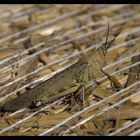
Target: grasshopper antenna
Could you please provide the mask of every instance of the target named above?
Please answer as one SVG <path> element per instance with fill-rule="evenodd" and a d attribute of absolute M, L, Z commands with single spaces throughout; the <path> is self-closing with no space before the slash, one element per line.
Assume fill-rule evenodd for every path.
<path fill-rule="evenodd" d="M 121 32 L 120 30 L 115 36 L 110 42 L 109 44 L 108 41 L 109 31 L 109 27 L 110 25 L 108 22 L 108 27 L 107 32 L 105 46 L 105 54 L 106 52 L 111 45 Z"/>
<path fill-rule="evenodd" d="M 111 45 L 121 32 L 120 30 L 110 42 L 106 48 L 105 47 L 106 51 Z"/>
<path fill-rule="evenodd" d="M 107 46 L 108 41 L 109 29 L 109 25 L 110 25 L 108 21 L 108 27 L 106 37 L 105 47 L 105 51 L 106 51 L 108 47 Z"/>

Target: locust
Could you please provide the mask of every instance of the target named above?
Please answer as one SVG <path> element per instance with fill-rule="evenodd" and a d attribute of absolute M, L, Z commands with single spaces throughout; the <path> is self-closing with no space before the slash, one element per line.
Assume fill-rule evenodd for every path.
<path fill-rule="evenodd" d="M 56 100 L 61 97 L 68 95 L 75 92 L 75 91 L 79 91 L 79 89 L 83 89 L 83 91 L 81 97 L 82 101 L 84 101 L 84 89 L 85 85 L 89 82 L 91 78 L 94 80 L 97 85 L 101 83 L 96 82 L 97 75 L 101 75 L 102 71 L 101 70 L 102 68 L 105 64 L 105 58 L 107 50 L 111 45 L 112 43 L 119 34 L 120 32 L 109 42 L 111 43 L 107 43 L 109 30 L 109 23 L 108 26 L 107 35 L 105 45 L 106 46 L 102 45 L 101 47 L 95 48 L 88 52 L 78 61 L 69 67 L 45 81 L 41 83 L 35 87 L 31 89 L 26 91 L 27 92 L 7 102 L 1 107 L 1 111 L 4 112 L 12 112 L 25 108 L 34 108 L 43 104 L 47 102 L 50 102 Z M 91 69 L 91 73 L 89 72 Z"/>

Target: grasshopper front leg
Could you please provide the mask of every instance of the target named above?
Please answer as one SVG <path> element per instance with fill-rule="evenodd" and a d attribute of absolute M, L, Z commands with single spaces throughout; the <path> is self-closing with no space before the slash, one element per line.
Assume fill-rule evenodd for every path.
<path fill-rule="evenodd" d="M 116 87 L 114 88 L 118 90 L 116 91 L 118 91 L 123 88 L 123 87 L 119 81 L 113 76 L 110 75 L 105 71 L 101 68 L 100 71 L 106 75 L 110 81 L 111 82 L 111 86 L 114 87 Z"/>

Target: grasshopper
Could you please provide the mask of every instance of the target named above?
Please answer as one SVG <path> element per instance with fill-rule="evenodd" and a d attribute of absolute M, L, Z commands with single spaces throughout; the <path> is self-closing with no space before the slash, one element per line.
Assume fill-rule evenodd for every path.
<path fill-rule="evenodd" d="M 116 35 L 112 41 L 111 40 L 108 46 L 108 42 L 107 44 L 109 29 L 109 23 L 108 25 L 107 36 L 105 44 L 105 46 L 98 47 L 93 49 L 84 55 L 79 61 L 75 63 L 71 66 L 64 70 L 47 80 L 43 82 L 37 86 L 32 89 L 28 90 L 25 94 L 20 95 L 12 100 L 7 102 L 2 106 L 1 110 L 4 112 L 11 112 L 19 110 L 23 108 L 28 108 L 32 107 L 34 108 L 47 102 L 50 102 L 56 100 L 61 97 L 68 95 L 69 95 L 74 92 L 80 90 L 78 89 L 83 89 L 82 100 L 83 102 L 84 100 L 84 87 L 86 83 L 88 83 L 91 78 L 96 82 L 94 83 L 99 84 L 96 80 L 96 76 L 101 74 L 102 72 L 100 71 L 101 69 L 105 64 L 105 58 L 106 52 L 107 50 L 115 39 L 119 34 L 119 33 Z M 92 70 L 92 74 L 91 76 L 89 72 L 90 68 Z"/>

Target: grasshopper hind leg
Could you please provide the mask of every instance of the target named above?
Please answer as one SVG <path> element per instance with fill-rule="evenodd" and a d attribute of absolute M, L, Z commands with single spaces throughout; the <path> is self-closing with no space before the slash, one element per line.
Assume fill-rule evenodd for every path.
<path fill-rule="evenodd" d="M 80 109 L 81 110 L 84 108 L 85 104 L 84 105 L 85 101 L 85 83 L 84 83 L 81 81 L 76 81 L 81 85 L 79 87 L 73 94 L 70 98 L 69 104 L 70 104 L 67 108 L 66 110 L 69 111 L 75 111 Z"/>

